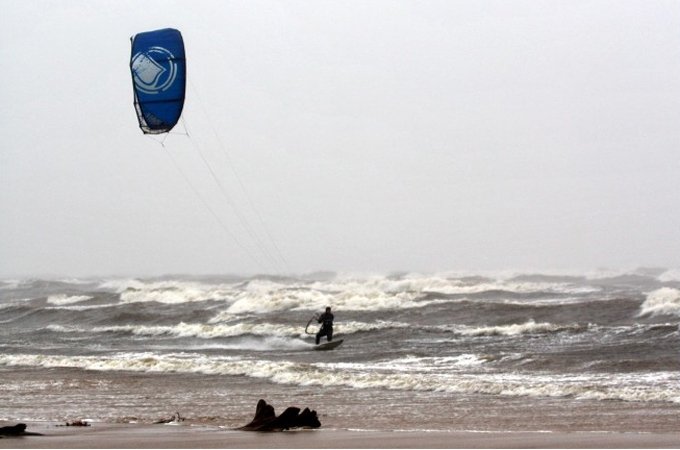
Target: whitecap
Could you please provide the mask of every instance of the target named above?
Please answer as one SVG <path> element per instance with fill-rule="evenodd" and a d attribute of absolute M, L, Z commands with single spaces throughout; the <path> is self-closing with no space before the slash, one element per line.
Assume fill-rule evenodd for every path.
<path fill-rule="evenodd" d="M 71 296 L 64 294 L 57 295 L 52 295 L 47 298 L 47 303 L 63 306 L 61 305 L 68 305 L 85 301 L 92 299 L 93 297 L 85 295 L 75 295 Z"/>
<path fill-rule="evenodd" d="M 252 335 L 266 337 L 290 337 L 303 338 L 307 336 L 301 326 L 270 323 L 257 323 L 241 321 L 233 324 L 223 323 L 187 323 L 183 322 L 173 325 L 123 325 L 101 326 L 90 328 L 57 325 L 53 324 L 46 326 L 49 330 L 62 333 L 81 332 L 110 333 L 122 332 L 140 336 L 156 337 L 160 336 L 179 337 L 193 337 L 203 339 L 211 339 Z M 383 321 L 365 322 L 348 321 L 337 323 L 335 329 L 337 334 L 347 335 L 362 331 L 370 331 L 379 329 L 400 328 L 405 328 L 411 325 L 401 322 Z"/>
<path fill-rule="evenodd" d="M 680 289 L 664 287 L 651 292 L 647 296 L 645 301 L 641 304 L 638 316 L 651 315 L 651 316 L 662 315 L 673 315 L 680 316 Z"/>
<path fill-rule="evenodd" d="M 223 356 L 219 357 L 182 353 L 160 355 L 151 353 L 120 353 L 110 356 L 20 355 L 0 355 L 0 366 L 67 367 L 103 371 L 129 371 L 159 373 L 198 373 L 216 375 L 232 375 L 266 379 L 275 383 L 305 386 L 345 386 L 357 389 L 381 389 L 494 395 L 503 396 L 564 397 L 599 400 L 619 400 L 637 402 L 653 402 L 658 401 L 680 403 L 680 389 L 675 372 L 661 372 L 628 374 L 594 373 L 551 375 L 541 375 L 530 373 L 474 373 L 451 371 L 415 372 L 391 372 L 342 363 L 295 363 L 288 361 L 274 361 Z"/>
<path fill-rule="evenodd" d="M 669 269 L 658 276 L 657 279 L 662 282 L 680 282 L 680 269 Z"/>
<path fill-rule="evenodd" d="M 562 325 L 554 324 L 547 322 L 536 323 L 532 318 L 525 323 L 504 325 L 471 327 L 473 326 L 445 326 L 437 327 L 466 336 L 494 336 L 498 335 L 511 336 L 526 334 L 530 334 L 580 330 L 584 327 L 578 324 Z"/>
<path fill-rule="evenodd" d="M 103 289 L 111 289 L 119 294 L 121 303 L 155 302 L 169 304 L 176 304 L 214 300 L 229 300 L 239 292 L 234 290 L 234 285 L 228 284 L 213 285 L 189 281 L 173 280 L 146 282 L 134 279 L 126 280 L 109 280 L 99 286 Z"/>

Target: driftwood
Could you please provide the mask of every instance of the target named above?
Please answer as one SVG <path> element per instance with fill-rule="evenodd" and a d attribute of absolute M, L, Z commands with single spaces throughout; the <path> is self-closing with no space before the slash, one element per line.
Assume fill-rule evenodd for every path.
<path fill-rule="evenodd" d="M 237 429 L 245 431 L 281 431 L 293 428 L 319 428 L 321 425 L 316 412 L 307 408 L 300 412 L 300 408 L 294 407 L 288 407 L 281 415 L 276 416 L 273 406 L 267 404 L 265 400 L 260 399 L 257 404 L 255 416 L 251 422 L 244 426 Z"/>
<path fill-rule="evenodd" d="M 26 432 L 27 425 L 22 423 L 12 426 L 8 426 L 0 427 L 0 436 L 16 436 L 37 435 L 41 435 L 40 433 Z"/>

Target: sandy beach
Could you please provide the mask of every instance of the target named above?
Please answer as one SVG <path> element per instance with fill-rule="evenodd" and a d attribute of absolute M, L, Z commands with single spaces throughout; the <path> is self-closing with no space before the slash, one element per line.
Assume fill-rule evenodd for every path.
<path fill-rule="evenodd" d="M 480 432 L 364 431 L 330 430 L 322 429 L 264 433 L 237 431 L 205 426 L 120 424 L 95 423 L 90 427 L 59 427 L 52 423 L 30 423 L 27 431 L 43 434 L 38 436 L 5 437 L 0 440 L 0 448 L 680 448 L 680 433 L 536 432 Z"/>

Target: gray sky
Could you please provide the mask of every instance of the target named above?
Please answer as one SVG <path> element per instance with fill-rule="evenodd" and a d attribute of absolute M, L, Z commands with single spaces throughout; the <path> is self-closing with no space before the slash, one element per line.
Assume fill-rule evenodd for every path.
<path fill-rule="evenodd" d="M 676 1 L 148 1 L 70 1 L 0 0 L 0 276 L 202 273 L 304 272 L 322 269 L 359 272 L 521 269 L 568 270 L 645 265 L 680 267 L 680 2 Z M 133 107 L 129 69 L 130 35 L 163 27 L 178 27 L 185 39 L 189 80 L 183 125 L 165 140 L 165 148 L 139 131 Z M 216 184 L 201 154 L 222 184 Z"/>

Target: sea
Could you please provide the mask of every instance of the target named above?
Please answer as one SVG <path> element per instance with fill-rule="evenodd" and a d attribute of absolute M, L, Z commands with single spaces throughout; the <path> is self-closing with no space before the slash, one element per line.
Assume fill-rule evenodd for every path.
<path fill-rule="evenodd" d="M 680 269 L 642 268 L 628 271 L 599 270 L 587 273 L 471 272 L 352 274 L 321 272 L 297 276 L 194 276 L 10 279 L 0 280 L 0 423 L 35 421 L 60 423 L 76 420 L 123 423 L 150 423 L 179 414 L 185 424 L 232 429 L 252 420 L 258 400 L 263 398 L 280 413 L 289 406 L 315 409 L 323 428 L 343 430 L 440 431 L 549 431 L 675 432 L 680 425 Z M 329 305 L 335 315 L 334 340 L 344 340 L 334 351 L 314 351 L 315 320 L 305 332 L 306 324 Z"/>

